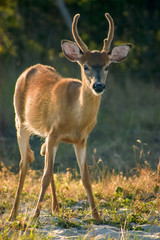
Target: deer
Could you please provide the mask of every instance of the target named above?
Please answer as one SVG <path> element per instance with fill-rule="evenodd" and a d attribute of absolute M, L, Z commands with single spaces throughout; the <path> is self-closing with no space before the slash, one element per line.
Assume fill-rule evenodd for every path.
<path fill-rule="evenodd" d="M 112 49 L 110 49 L 114 34 L 114 21 L 110 15 L 106 12 L 105 16 L 109 24 L 108 36 L 104 40 L 102 51 L 95 50 L 90 51 L 79 35 L 77 28 L 78 20 L 81 14 L 76 14 L 73 19 L 72 26 L 72 34 L 75 41 L 63 40 L 61 42 L 62 51 L 67 59 L 72 62 L 76 62 L 80 65 L 81 71 L 81 80 L 72 78 L 63 78 L 53 67 L 45 65 L 39 64 L 30 67 L 21 74 L 16 83 L 14 96 L 15 124 L 17 131 L 17 137 L 21 158 L 19 166 L 19 181 L 14 203 L 10 216 L 10 220 L 16 219 L 18 213 L 18 209 L 25 178 L 30 165 L 34 160 L 34 153 L 31 149 L 29 141 L 31 133 L 46 139 L 41 148 L 40 154 L 45 158 L 44 170 L 41 185 L 41 189 L 37 205 L 33 217 L 36 218 L 39 216 L 46 191 L 49 185 L 51 185 L 52 195 L 52 212 L 58 212 L 59 208 L 53 171 L 55 158 L 59 143 L 62 142 L 73 144 L 78 164 L 83 185 L 86 191 L 91 210 L 92 217 L 96 220 L 100 222 L 100 216 L 97 209 L 92 191 L 91 182 L 87 162 L 87 139 L 97 122 L 97 116 L 99 109 L 102 95 L 105 89 L 105 85 L 110 63 L 118 63 L 126 59 L 133 45 L 128 43 L 116 46 Z"/>

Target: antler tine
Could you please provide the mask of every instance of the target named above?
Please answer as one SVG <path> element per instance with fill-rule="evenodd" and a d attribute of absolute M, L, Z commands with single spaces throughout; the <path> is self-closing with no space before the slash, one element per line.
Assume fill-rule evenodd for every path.
<path fill-rule="evenodd" d="M 104 39 L 104 43 L 102 51 L 106 51 L 105 52 L 109 51 L 111 43 L 113 39 L 114 35 L 114 22 L 112 18 L 109 14 L 110 13 L 106 13 L 105 16 L 107 19 L 109 23 L 109 29 L 107 38 Z"/>
<path fill-rule="evenodd" d="M 87 52 L 88 50 L 88 48 L 84 42 L 83 42 L 78 33 L 77 26 L 78 20 L 80 16 L 80 14 L 76 14 L 73 19 L 72 28 L 72 34 L 75 41 L 80 48 L 83 52 Z"/>

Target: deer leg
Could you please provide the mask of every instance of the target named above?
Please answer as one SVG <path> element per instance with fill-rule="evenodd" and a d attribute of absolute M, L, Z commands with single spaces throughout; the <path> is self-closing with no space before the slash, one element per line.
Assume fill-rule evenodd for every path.
<path fill-rule="evenodd" d="M 11 212 L 10 219 L 10 220 L 15 219 L 18 214 L 18 210 L 20 199 L 26 175 L 29 167 L 29 163 L 34 161 L 34 156 L 33 152 L 30 148 L 29 144 L 29 140 L 30 134 L 24 126 L 19 124 L 19 126 L 17 126 L 17 138 L 19 146 L 20 154 L 21 154 L 20 169 L 20 175 L 19 184 L 16 195 L 14 204 Z"/>
<path fill-rule="evenodd" d="M 46 150 L 46 143 L 47 142 L 43 143 L 41 147 L 40 154 L 43 156 L 45 156 Z"/>
<path fill-rule="evenodd" d="M 52 214 L 54 212 L 58 212 L 59 210 L 59 206 L 58 201 L 56 195 L 56 189 L 54 181 L 54 174 L 52 174 L 51 182 L 52 196 Z"/>
<path fill-rule="evenodd" d="M 81 143 L 75 144 L 74 145 L 75 152 L 77 159 L 77 160 L 80 170 L 82 181 L 84 186 L 87 193 L 88 199 L 91 207 L 92 213 L 93 218 L 97 220 L 100 220 L 98 212 L 96 207 L 95 204 L 93 196 L 92 191 L 90 180 L 90 176 L 89 175 L 87 163 L 86 150 L 87 146 L 86 144 L 86 140 Z"/>
<path fill-rule="evenodd" d="M 34 216 L 35 218 L 39 216 L 41 208 L 42 203 L 44 198 L 45 193 L 50 183 L 54 186 L 52 188 L 53 196 L 53 200 L 55 203 L 56 204 L 57 199 L 56 199 L 54 183 L 53 174 L 53 163 L 55 158 L 57 147 L 53 138 L 51 137 L 53 136 L 49 136 L 46 140 L 45 160 L 44 175 L 43 173 L 42 181 L 41 190 L 39 198 L 35 212 Z M 53 181 L 53 185 L 52 183 Z M 58 205 L 58 202 L 57 203 Z M 54 207 L 54 204 L 53 205 Z"/>
<path fill-rule="evenodd" d="M 59 206 L 56 195 L 56 189 L 54 181 L 54 171 L 51 178 L 51 183 L 52 197 L 52 214 L 54 211 L 58 211 L 59 210 Z M 46 141 L 41 147 L 40 155 L 41 154 L 43 156 L 45 156 L 46 150 Z M 54 161 L 53 164 L 54 166 Z"/>

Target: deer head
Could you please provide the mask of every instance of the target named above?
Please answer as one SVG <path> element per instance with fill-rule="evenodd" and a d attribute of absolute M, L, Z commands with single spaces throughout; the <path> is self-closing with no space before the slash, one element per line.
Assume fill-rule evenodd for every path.
<path fill-rule="evenodd" d="M 114 33 L 114 22 L 111 16 L 106 12 L 105 16 L 109 23 L 109 29 L 107 38 L 104 41 L 103 48 L 101 52 L 96 50 L 92 51 L 89 51 L 87 46 L 82 40 L 78 34 L 77 25 L 80 14 L 75 14 L 72 25 L 72 34 L 74 39 L 76 43 L 66 40 L 62 40 L 62 43 L 61 43 L 64 54 L 70 61 L 79 63 L 81 67 L 82 80 L 92 91 L 96 95 L 101 94 L 105 88 L 105 84 L 109 68 L 109 66 L 112 62 L 117 63 L 122 61 L 127 58 L 129 52 L 132 46 L 131 44 L 122 44 L 111 49 L 110 50 L 111 43 L 113 39 Z"/>

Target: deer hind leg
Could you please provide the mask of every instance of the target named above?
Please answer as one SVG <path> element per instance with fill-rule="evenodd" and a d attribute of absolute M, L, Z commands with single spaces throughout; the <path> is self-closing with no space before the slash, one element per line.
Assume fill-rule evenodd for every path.
<path fill-rule="evenodd" d="M 44 142 L 41 147 L 41 148 L 40 152 L 41 156 L 45 156 L 46 150 L 46 142 Z"/>
<path fill-rule="evenodd" d="M 19 183 L 16 195 L 14 204 L 11 212 L 10 219 L 15 219 L 18 214 L 18 209 L 21 195 L 25 179 L 29 167 L 29 163 L 33 162 L 34 160 L 34 155 L 32 150 L 30 149 L 29 142 L 30 133 L 29 132 L 23 125 L 23 124 L 18 123 L 18 119 L 16 124 L 17 128 L 17 138 L 19 146 L 19 148 L 21 156 L 21 160 L 19 165 L 20 167 L 19 173 L 20 173 Z"/>
<path fill-rule="evenodd" d="M 35 212 L 34 217 L 38 217 L 40 213 L 41 207 L 44 197 L 46 191 L 50 183 L 51 183 L 52 191 L 52 202 L 53 200 L 52 210 L 58 210 L 58 202 L 56 196 L 54 180 L 53 173 L 53 165 L 55 158 L 57 149 L 57 145 L 54 143 L 56 142 L 52 136 L 49 136 L 46 140 L 45 145 L 41 145 L 44 146 L 45 146 L 45 162 L 44 173 L 42 179 L 42 183 L 41 190 L 39 198 Z"/>
<path fill-rule="evenodd" d="M 92 213 L 93 218 L 99 221 L 100 219 L 97 209 L 95 205 L 94 199 L 93 197 L 92 190 L 91 186 L 89 173 L 88 170 L 86 154 L 86 140 L 78 144 L 74 144 L 75 153 L 77 158 L 77 160 L 80 170 L 82 181 L 84 186 L 87 193 L 88 199 L 91 207 Z"/>
<path fill-rule="evenodd" d="M 52 212 L 55 212 L 59 211 L 59 206 L 58 201 L 56 195 L 56 189 L 54 181 L 54 171 L 51 178 L 51 182 L 52 198 Z M 40 154 L 43 156 L 45 156 L 46 150 L 46 141 L 41 147 Z M 54 166 L 54 161 L 53 164 Z"/>
<path fill-rule="evenodd" d="M 52 174 L 51 182 L 52 196 L 52 213 L 60 211 L 59 210 L 59 206 L 56 194 L 56 189 L 54 181 L 54 174 Z"/>

